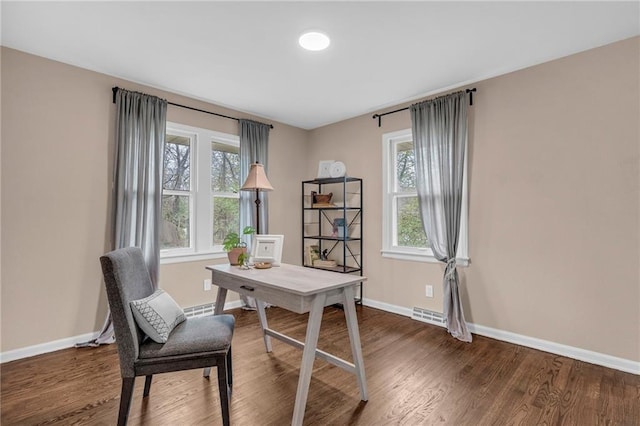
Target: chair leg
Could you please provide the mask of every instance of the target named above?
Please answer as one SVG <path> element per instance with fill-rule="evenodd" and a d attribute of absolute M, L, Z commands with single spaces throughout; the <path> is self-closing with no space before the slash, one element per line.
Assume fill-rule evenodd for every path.
<path fill-rule="evenodd" d="M 145 383 L 144 388 L 143 397 L 147 397 L 149 395 L 151 383 L 152 383 L 152 375 L 147 375 L 145 379 Z"/>
<path fill-rule="evenodd" d="M 127 424 L 131 401 L 132 399 L 135 377 L 122 377 L 122 386 L 120 400 L 120 404 L 118 420 L 118 426 L 124 426 Z"/>
<path fill-rule="evenodd" d="M 219 391 L 223 423 L 224 426 L 230 426 L 229 394 L 229 389 L 227 379 L 227 357 L 225 356 L 219 359 L 217 366 L 218 384 Z"/>
<path fill-rule="evenodd" d="M 230 346 L 228 351 L 226 360 L 227 368 L 227 380 L 229 388 L 231 391 L 233 384 L 233 380 L 232 361 L 231 348 Z"/>

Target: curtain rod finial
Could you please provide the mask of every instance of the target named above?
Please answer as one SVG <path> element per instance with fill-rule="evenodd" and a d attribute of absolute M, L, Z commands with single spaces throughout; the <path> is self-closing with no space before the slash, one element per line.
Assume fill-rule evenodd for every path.
<path fill-rule="evenodd" d="M 466 89 L 466 94 L 467 92 L 470 96 L 469 97 L 469 105 L 472 106 L 473 106 L 473 93 L 476 92 L 476 87 L 470 89 Z"/>

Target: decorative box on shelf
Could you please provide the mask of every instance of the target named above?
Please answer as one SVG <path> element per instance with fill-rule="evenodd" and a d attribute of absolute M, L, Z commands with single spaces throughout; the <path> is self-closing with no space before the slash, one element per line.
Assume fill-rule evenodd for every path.
<path fill-rule="evenodd" d="M 326 268 L 332 268 L 337 266 L 337 262 L 334 260 L 324 260 L 320 259 L 313 261 L 313 267 Z"/>

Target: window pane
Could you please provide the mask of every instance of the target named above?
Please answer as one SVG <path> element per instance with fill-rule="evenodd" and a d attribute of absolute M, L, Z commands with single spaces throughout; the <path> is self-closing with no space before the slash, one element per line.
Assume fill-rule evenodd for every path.
<path fill-rule="evenodd" d="M 396 188 L 399 192 L 415 190 L 416 186 L 415 177 L 415 156 L 413 148 L 413 141 L 407 142 L 395 143 Z"/>
<path fill-rule="evenodd" d="M 413 197 L 397 197 L 397 227 L 396 234 L 398 246 L 407 247 L 414 247 L 427 248 L 427 241 L 420 215 L 417 196 Z"/>
<path fill-rule="evenodd" d="M 190 190 L 190 139 L 186 137 L 167 134 L 166 136 L 164 158 L 164 169 L 163 188 L 171 190 Z"/>
<path fill-rule="evenodd" d="M 240 187 L 239 177 L 240 163 L 238 147 L 220 143 L 212 142 L 211 167 L 211 187 L 213 192 L 225 192 L 229 193 L 238 191 Z"/>
<path fill-rule="evenodd" d="M 163 218 L 160 233 L 160 249 L 169 249 L 190 247 L 189 222 L 189 196 L 175 195 L 163 195 L 162 200 L 162 216 Z"/>
<path fill-rule="evenodd" d="M 213 196 L 213 245 L 222 245 L 222 243 L 227 234 L 231 232 L 239 233 L 239 198 L 225 197 L 217 197 Z"/>

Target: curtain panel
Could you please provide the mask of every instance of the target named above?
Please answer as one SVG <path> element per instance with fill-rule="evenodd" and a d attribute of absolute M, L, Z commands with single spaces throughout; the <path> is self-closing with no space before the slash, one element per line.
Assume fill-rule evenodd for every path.
<path fill-rule="evenodd" d="M 265 172 L 268 177 L 268 146 L 270 127 L 269 125 L 249 120 L 239 119 L 240 143 L 240 183 L 242 184 L 248 176 L 251 164 L 257 162 L 263 164 Z M 256 226 L 255 192 L 249 191 L 240 191 L 240 226 L 241 230 L 246 226 Z M 268 234 L 268 193 L 260 190 L 259 195 L 261 203 L 260 214 L 261 234 Z M 251 241 L 246 241 L 249 246 Z"/>
<path fill-rule="evenodd" d="M 462 91 L 453 94 L 415 104 L 410 107 L 416 164 L 416 183 L 421 216 L 426 235 L 435 257 L 446 265 L 443 278 L 444 296 L 444 315 L 447 320 L 447 327 L 450 334 L 461 341 L 472 342 L 472 337 L 467 328 L 462 305 L 459 294 L 459 279 L 456 267 L 456 257 L 460 227 L 464 171 L 464 164 L 467 139 L 467 94 Z"/>
<path fill-rule="evenodd" d="M 157 288 L 159 272 L 159 234 L 161 219 L 163 163 L 166 123 L 167 101 L 159 98 L 141 93 L 118 89 L 116 96 L 116 136 L 113 180 L 111 242 L 113 249 L 135 246 L 141 247 L 153 286 Z M 75 346 L 94 346 L 111 343 L 115 341 L 110 312 L 99 336 L 94 340 Z"/>
<path fill-rule="evenodd" d="M 116 148 L 113 185 L 113 213 L 112 240 L 114 249 L 135 246 L 141 248 L 154 286 L 157 287 L 159 271 L 159 235 L 161 220 L 163 161 L 166 126 L 167 101 L 156 97 L 120 89 L 116 96 Z"/>
<path fill-rule="evenodd" d="M 257 162 L 261 163 L 264 167 L 265 172 L 268 177 L 268 143 L 269 139 L 270 125 L 244 119 L 239 119 L 240 147 L 240 183 L 242 185 L 248 176 L 251 164 Z M 247 226 L 251 226 L 255 228 L 257 223 L 256 216 L 255 200 L 256 194 L 252 191 L 240 191 L 240 230 Z M 260 191 L 258 195 L 261 202 L 260 213 L 260 229 L 256 231 L 262 234 L 268 234 L 268 192 Z M 254 298 L 241 295 L 241 301 L 244 309 L 256 309 L 256 302 Z M 247 244 L 247 250 L 251 251 L 251 240 L 249 236 L 245 241 Z"/>

